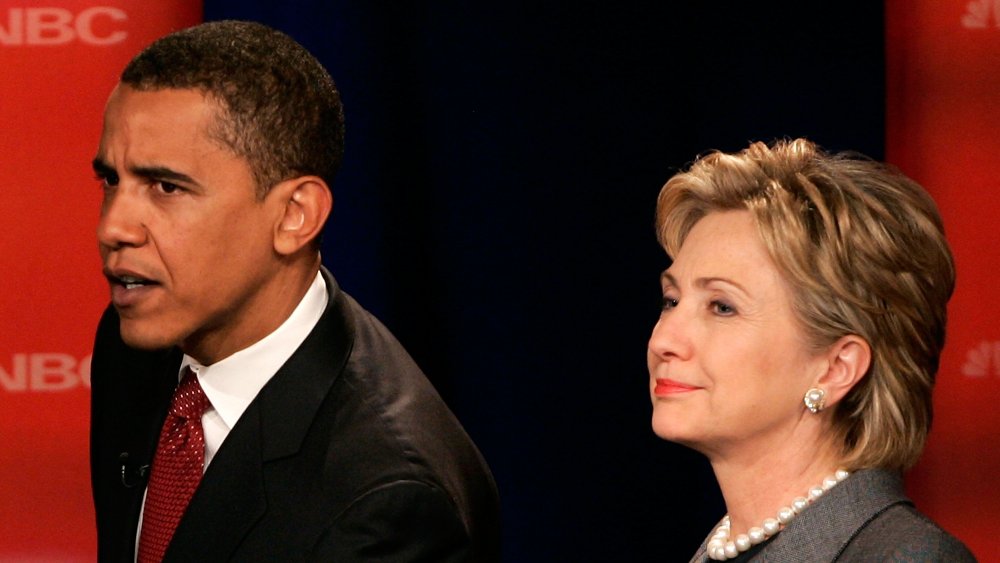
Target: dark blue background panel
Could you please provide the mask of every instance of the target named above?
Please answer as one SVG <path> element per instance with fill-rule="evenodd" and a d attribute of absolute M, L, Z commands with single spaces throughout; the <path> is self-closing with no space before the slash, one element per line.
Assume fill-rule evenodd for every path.
<path fill-rule="evenodd" d="M 659 308 L 658 274 L 668 264 L 652 233 L 657 190 L 673 172 L 707 149 L 738 150 L 752 140 L 806 136 L 833 150 L 853 149 L 882 157 L 884 109 L 883 14 L 878 1 L 815 2 L 807 12 L 798 1 L 708 9 L 705 2 L 394 2 L 205 0 L 205 19 L 256 19 L 297 38 L 324 62 L 342 91 L 347 120 L 346 163 L 334 186 L 335 209 L 324 240 L 323 258 L 344 287 L 386 322 L 423 367 L 484 452 L 496 475 L 503 503 L 505 562 L 685 561 L 725 510 L 707 463 L 700 455 L 656 439 L 650 430 L 645 345 Z"/>

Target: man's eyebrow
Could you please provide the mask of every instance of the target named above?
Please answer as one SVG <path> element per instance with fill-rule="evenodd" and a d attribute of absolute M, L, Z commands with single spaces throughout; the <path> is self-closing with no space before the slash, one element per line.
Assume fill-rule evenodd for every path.
<path fill-rule="evenodd" d="M 178 182 L 198 186 L 199 184 L 192 178 L 185 174 L 163 166 L 137 166 L 128 168 L 131 174 L 145 178 L 154 178 L 158 180 L 172 182 Z"/>
<path fill-rule="evenodd" d="M 98 176 L 103 177 L 107 177 L 116 174 L 113 168 L 102 159 L 99 157 L 95 157 L 92 162 L 92 167 L 94 171 Z"/>
<path fill-rule="evenodd" d="M 163 181 L 184 183 L 198 187 L 199 183 L 186 174 L 176 171 L 164 166 L 135 166 L 129 168 L 129 172 L 134 175 L 145 178 L 153 178 Z M 99 157 L 93 159 L 92 166 L 96 174 L 102 177 L 116 176 L 117 174 L 113 167 Z"/>

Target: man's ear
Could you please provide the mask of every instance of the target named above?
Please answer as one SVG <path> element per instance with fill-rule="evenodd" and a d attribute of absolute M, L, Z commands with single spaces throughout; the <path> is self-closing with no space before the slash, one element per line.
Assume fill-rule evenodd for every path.
<path fill-rule="evenodd" d="M 283 181 L 273 186 L 268 195 L 268 199 L 275 198 L 274 204 L 281 207 L 274 234 L 274 248 L 280 255 L 291 255 L 318 238 L 332 209 L 332 194 L 326 183 L 318 176 L 304 176 Z"/>
<path fill-rule="evenodd" d="M 871 363 L 871 349 L 867 341 L 858 335 L 847 335 L 842 337 L 830 347 L 826 355 L 827 365 L 826 371 L 818 380 L 816 386 L 826 391 L 825 402 L 828 407 L 837 403 L 867 374 Z"/>

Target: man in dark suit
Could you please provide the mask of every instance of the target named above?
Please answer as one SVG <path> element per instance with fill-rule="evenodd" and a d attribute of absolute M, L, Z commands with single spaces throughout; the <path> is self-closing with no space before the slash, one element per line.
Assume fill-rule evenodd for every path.
<path fill-rule="evenodd" d="M 92 366 L 92 474 L 100 561 L 499 561 L 498 499 L 492 477 L 477 449 L 403 348 L 376 319 L 343 292 L 320 263 L 318 238 L 332 206 L 330 187 L 342 155 L 343 121 L 338 92 L 328 74 L 312 56 L 287 36 L 258 24 L 215 21 L 160 38 L 128 64 L 107 104 L 103 132 L 94 167 L 105 191 L 97 234 L 113 301 L 98 327 Z"/>

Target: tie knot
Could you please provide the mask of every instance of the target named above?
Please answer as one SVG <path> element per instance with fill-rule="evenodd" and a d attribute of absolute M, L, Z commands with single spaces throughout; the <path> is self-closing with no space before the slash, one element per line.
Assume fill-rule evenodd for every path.
<path fill-rule="evenodd" d="M 170 414 L 186 419 L 200 418 L 211 404 L 200 385 L 197 376 L 189 367 L 185 367 L 181 381 L 175 391 L 170 408 Z"/>

